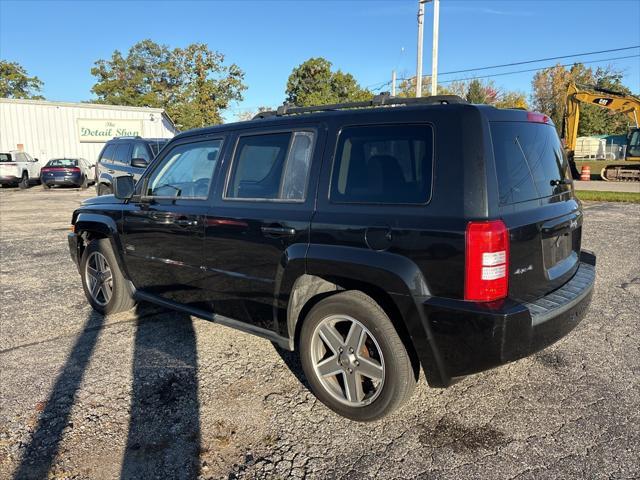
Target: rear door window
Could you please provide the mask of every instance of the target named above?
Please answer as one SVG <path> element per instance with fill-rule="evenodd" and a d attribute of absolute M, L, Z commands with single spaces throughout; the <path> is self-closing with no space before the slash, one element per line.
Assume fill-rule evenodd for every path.
<path fill-rule="evenodd" d="M 340 203 L 416 204 L 424 204 L 429 200 L 431 192 L 433 155 L 433 133 L 430 125 L 378 125 L 350 127 L 343 129 L 339 137 L 332 177 L 331 192 L 331 200 Z"/>
<path fill-rule="evenodd" d="M 241 136 L 237 145 L 231 172 L 227 186 L 225 198 L 230 199 L 238 199 L 300 201 L 305 199 L 314 141 L 314 133 L 306 131 L 298 131 L 267 134 Z"/>
<path fill-rule="evenodd" d="M 553 126 L 541 123 L 523 122 L 491 122 L 491 130 L 501 204 L 510 204 L 547 197 L 569 191 L 570 185 L 564 183 L 569 177 L 567 173 L 567 165 L 558 136 Z"/>

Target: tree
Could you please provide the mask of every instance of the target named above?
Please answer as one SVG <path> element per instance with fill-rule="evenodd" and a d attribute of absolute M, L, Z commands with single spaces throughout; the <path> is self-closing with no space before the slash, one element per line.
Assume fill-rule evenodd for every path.
<path fill-rule="evenodd" d="M 345 73 L 340 70 L 335 71 L 331 70 L 332 63 L 321 57 L 311 58 L 300 65 L 294 68 L 287 81 L 286 96 L 286 101 L 297 106 L 323 105 L 347 102 L 364 101 L 372 98 L 373 93 L 366 89 L 362 88 L 351 74 Z"/>
<path fill-rule="evenodd" d="M 525 94 L 521 92 L 511 91 L 506 90 L 502 91 L 498 90 L 492 82 L 483 82 L 477 79 L 469 81 L 455 81 L 448 83 L 438 85 L 438 95 L 456 95 L 467 100 L 471 103 L 493 105 L 499 108 L 528 108 Z M 401 81 L 398 91 L 398 96 L 403 97 L 414 97 L 416 89 L 415 76 Z M 431 91 L 430 77 L 425 77 L 423 84 L 423 97 L 429 96 Z"/>
<path fill-rule="evenodd" d="M 221 112 L 227 108 L 231 102 L 243 100 L 242 93 L 247 87 L 243 84 L 244 74 L 236 64 L 224 65 L 224 54 L 210 50 L 206 44 L 198 43 L 182 48 L 171 49 L 165 45 L 160 45 L 150 40 L 144 40 L 132 46 L 125 58 L 118 50 L 113 52 L 110 60 L 97 60 L 91 72 L 98 80 L 91 90 L 98 97 L 97 103 L 164 108 L 181 129 L 186 129 L 222 123 Z"/>
<path fill-rule="evenodd" d="M 29 99 L 43 99 L 44 97 L 38 94 L 41 90 L 44 84 L 37 76 L 29 76 L 23 66 L 16 62 L 11 62 L 0 59 L 0 97 L 6 98 Z"/>
<path fill-rule="evenodd" d="M 495 104 L 496 107 L 501 108 L 518 108 L 528 110 L 529 108 L 525 94 L 521 92 L 513 91 L 508 91 L 501 94 Z"/>
<path fill-rule="evenodd" d="M 478 104 L 495 104 L 498 98 L 498 91 L 494 88 L 492 83 L 483 84 L 479 79 L 473 79 L 469 84 L 466 96 L 466 100 L 471 103 Z"/>
<path fill-rule="evenodd" d="M 620 92 L 625 93 L 631 93 L 629 89 L 622 84 L 622 74 L 610 67 L 598 68 L 594 71 L 577 62 L 568 69 L 562 65 L 558 65 L 541 70 L 536 73 L 532 82 L 533 91 L 532 100 L 534 109 L 546 114 L 553 120 L 559 133 L 561 133 L 566 107 L 566 93 L 569 82 L 573 81 L 579 84 L 585 84 Z M 619 134 L 626 133 L 627 127 L 627 122 L 623 115 L 611 115 L 610 111 L 593 105 L 581 104 L 581 112 L 578 132 L 579 136 L 602 134 Z"/>

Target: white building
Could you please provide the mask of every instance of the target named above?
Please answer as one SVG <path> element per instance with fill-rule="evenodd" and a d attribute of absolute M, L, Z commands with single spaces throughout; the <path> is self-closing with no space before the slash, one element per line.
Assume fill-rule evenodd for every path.
<path fill-rule="evenodd" d="M 178 131 L 163 109 L 153 108 L 120 106 L 85 103 L 74 103 L 0 98 L 0 151 L 23 150 L 44 163 L 52 158 L 69 157 L 82 157 L 92 162 L 96 160 L 106 141 L 117 136 L 139 136 L 147 138 L 172 138 Z"/>

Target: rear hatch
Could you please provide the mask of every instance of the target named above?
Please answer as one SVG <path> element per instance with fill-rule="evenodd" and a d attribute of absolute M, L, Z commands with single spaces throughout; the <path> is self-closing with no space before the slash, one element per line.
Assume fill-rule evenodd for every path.
<path fill-rule="evenodd" d="M 0 153 L 0 176 L 18 176 L 18 166 L 15 162 L 10 153 Z"/>
<path fill-rule="evenodd" d="M 532 301 L 560 287 L 574 275 L 578 267 L 581 242 L 582 212 L 580 204 L 574 197 L 567 161 L 554 126 L 543 115 L 529 114 L 527 118 L 534 121 L 490 121 L 497 179 L 501 216 L 510 233 L 509 274 L 509 297 L 519 301 Z"/>

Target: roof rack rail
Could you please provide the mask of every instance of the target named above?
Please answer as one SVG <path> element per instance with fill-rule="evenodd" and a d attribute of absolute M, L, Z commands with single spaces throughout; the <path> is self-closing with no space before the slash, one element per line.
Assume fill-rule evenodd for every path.
<path fill-rule="evenodd" d="M 268 118 L 275 116 L 281 116 L 307 113 L 348 109 L 374 107 L 395 105 L 438 104 L 465 104 L 469 102 L 456 95 L 440 95 L 416 98 L 392 97 L 386 92 L 375 96 L 370 100 L 366 101 L 345 103 L 303 107 L 299 107 L 286 103 L 279 107 L 274 111 L 267 111 L 256 114 L 252 120 Z"/>
<path fill-rule="evenodd" d="M 133 136 L 133 135 L 126 136 L 126 135 L 124 136 L 117 136 L 112 138 L 115 139 L 141 139 L 142 137 L 138 135 Z"/>

